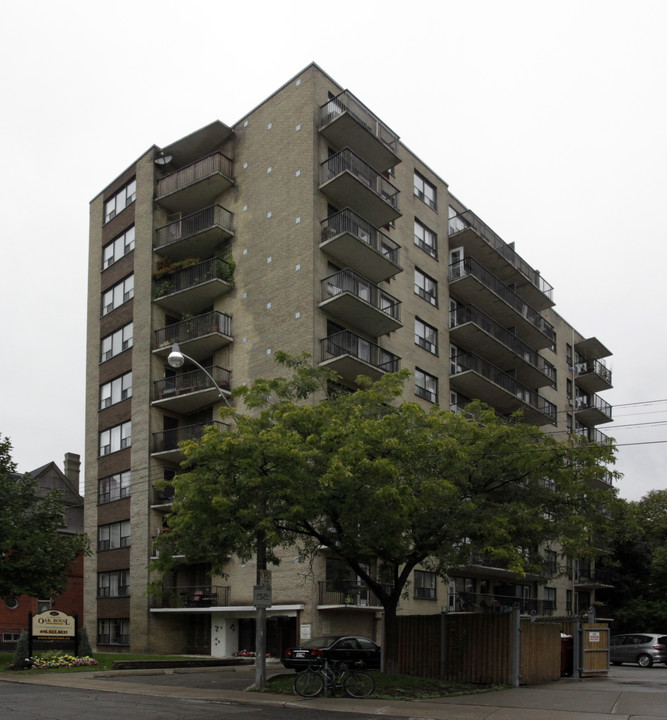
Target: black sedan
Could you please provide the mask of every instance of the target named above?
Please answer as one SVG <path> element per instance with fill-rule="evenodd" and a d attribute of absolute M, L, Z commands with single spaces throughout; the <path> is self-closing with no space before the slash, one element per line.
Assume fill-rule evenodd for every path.
<path fill-rule="evenodd" d="M 288 669 L 304 670 L 311 664 L 330 660 L 341 661 L 351 664 L 358 663 L 365 668 L 380 669 L 381 661 L 381 654 L 380 647 L 368 638 L 356 636 L 326 636 L 312 639 L 304 642 L 297 647 L 286 649 L 282 658 L 282 664 Z"/>

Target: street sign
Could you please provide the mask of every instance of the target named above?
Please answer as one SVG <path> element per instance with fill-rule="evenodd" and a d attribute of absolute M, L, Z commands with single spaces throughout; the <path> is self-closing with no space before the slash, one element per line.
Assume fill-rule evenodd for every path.
<path fill-rule="evenodd" d="M 259 585 L 253 587 L 253 604 L 255 608 L 267 608 L 271 607 L 272 601 L 272 597 L 271 588 Z"/>

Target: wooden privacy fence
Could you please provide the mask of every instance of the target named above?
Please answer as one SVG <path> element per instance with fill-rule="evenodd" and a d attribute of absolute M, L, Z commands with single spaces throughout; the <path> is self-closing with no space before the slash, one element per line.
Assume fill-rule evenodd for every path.
<path fill-rule="evenodd" d="M 522 684 L 535 684 L 557 680 L 561 677 L 562 660 L 561 623 L 532 621 L 521 618 L 516 610 L 508 613 L 459 613 L 419 616 L 398 616 L 399 669 L 402 673 L 428 677 L 436 677 L 456 682 L 480 684 L 501 684 L 515 686 Z"/>

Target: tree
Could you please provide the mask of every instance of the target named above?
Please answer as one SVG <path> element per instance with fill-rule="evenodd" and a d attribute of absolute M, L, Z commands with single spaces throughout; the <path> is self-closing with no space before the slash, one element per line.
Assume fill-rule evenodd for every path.
<path fill-rule="evenodd" d="M 65 509 L 58 492 L 52 491 L 42 497 L 38 497 L 35 482 L 27 475 L 21 475 L 16 472 L 16 466 L 11 457 L 11 444 L 8 438 L 0 438 L 0 556 L 2 560 L 2 571 L 0 575 L 0 598 L 8 599 L 21 595 L 37 597 L 49 597 L 63 592 L 67 581 L 66 573 L 78 555 L 89 551 L 87 536 L 64 534 L 59 531 L 65 526 L 64 517 Z"/>
<path fill-rule="evenodd" d="M 574 436 L 564 443 L 515 418 L 503 419 L 481 403 L 470 404 L 466 416 L 433 407 L 429 412 L 415 403 L 398 403 L 408 372 L 388 374 L 375 383 L 359 377 L 360 390 L 336 395 L 325 393 L 329 374 L 310 365 L 307 357 L 293 358 L 280 354 L 278 359 L 293 371 L 290 378 L 262 379 L 238 391 L 250 413 L 223 412 L 234 424 L 226 431 L 209 428 L 202 439 L 184 444 L 184 472 L 174 479 L 175 501 L 168 523 L 173 532 L 161 537 L 157 570 L 167 572 L 178 561 L 172 556 L 183 553 L 192 562 L 210 561 L 213 572 L 223 572 L 229 552 L 245 560 L 256 552 L 258 535 L 262 535 L 272 561 L 276 547 L 297 544 L 300 555 L 312 554 L 321 546 L 328 546 L 368 587 L 383 605 L 385 617 L 385 669 L 396 670 L 396 611 L 414 569 L 420 567 L 446 577 L 448 569 L 467 564 L 474 554 L 501 559 L 519 573 L 543 568 L 538 547 L 558 544 L 567 554 L 594 555 L 596 543 L 590 540 L 607 518 L 601 508 L 612 493 L 594 490 L 592 481 L 607 472 L 604 463 L 614 460 L 611 448 L 589 444 Z M 317 391 L 324 399 L 316 403 L 312 397 Z"/>

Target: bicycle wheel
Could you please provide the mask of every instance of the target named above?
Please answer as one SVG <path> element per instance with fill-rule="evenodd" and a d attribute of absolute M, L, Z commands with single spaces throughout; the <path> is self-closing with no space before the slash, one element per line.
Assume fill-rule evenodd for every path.
<path fill-rule="evenodd" d="M 366 673 L 358 672 L 351 672 L 347 677 L 345 681 L 344 689 L 349 696 L 355 698 L 365 698 L 374 692 L 375 688 L 375 683 L 372 677 Z"/>
<path fill-rule="evenodd" d="M 305 698 L 312 698 L 317 696 L 322 693 L 324 686 L 323 678 L 320 672 L 315 672 L 308 670 L 298 674 L 294 681 L 293 687 L 294 692 Z"/>

